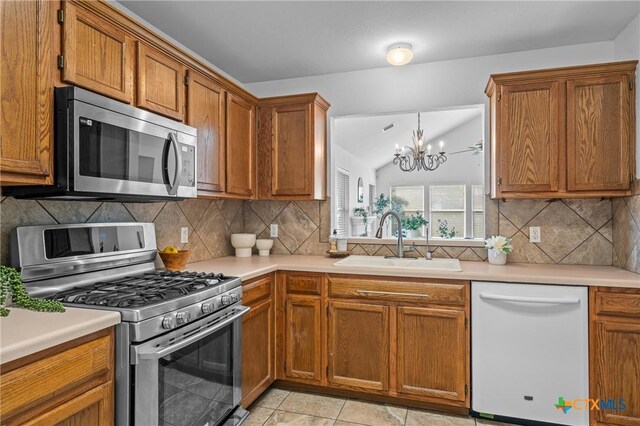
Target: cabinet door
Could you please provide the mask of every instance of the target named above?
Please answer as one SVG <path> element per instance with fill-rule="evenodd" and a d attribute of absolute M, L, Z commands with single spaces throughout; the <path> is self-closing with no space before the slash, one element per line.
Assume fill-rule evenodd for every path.
<path fill-rule="evenodd" d="M 251 402 L 274 381 L 273 362 L 274 337 L 272 300 L 268 299 L 254 305 L 250 305 L 251 311 L 243 318 L 242 351 L 242 389 L 243 405 L 246 406 Z"/>
<path fill-rule="evenodd" d="M 313 182 L 313 144 L 311 104 L 305 103 L 292 105 L 276 106 L 272 110 L 272 195 L 311 195 Z"/>
<path fill-rule="evenodd" d="M 137 72 L 137 106 L 179 120 L 183 120 L 183 109 L 184 69 L 181 63 L 154 49 L 138 41 Z"/>
<path fill-rule="evenodd" d="M 107 382 L 80 395 L 56 407 L 40 416 L 23 424 L 33 426 L 57 425 L 66 426 L 109 426 L 113 425 L 113 415 L 114 411 L 112 382 Z"/>
<path fill-rule="evenodd" d="M 232 93 L 227 94 L 227 123 L 226 180 L 226 193 L 249 198 L 254 194 L 255 153 L 254 134 L 254 118 L 255 110 L 254 106 Z"/>
<path fill-rule="evenodd" d="M 558 81 L 502 86 L 500 104 L 500 133 L 497 139 L 499 158 L 498 184 L 500 192 L 526 192 L 557 191 L 559 186 L 559 169 L 560 123 L 559 104 L 560 98 Z"/>
<path fill-rule="evenodd" d="M 330 384 L 357 390 L 369 389 L 385 391 L 389 389 L 389 306 L 355 302 L 329 301 L 328 355 L 329 364 L 328 375 L 328 380 Z"/>
<path fill-rule="evenodd" d="M 0 1 L 0 89 L 0 169 L 3 185 L 14 184 L 52 184 L 53 138 L 53 90 L 51 86 L 52 70 L 52 2 L 41 0 L 39 1 Z"/>
<path fill-rule="evenodd" d="M 465 311 L 414 307 L 397 307 L 397 330 L 397 384 L 399 393 L 432 397 L 448 400 L 462 401 L 466 399 L 465 389 L 467 373 L 467 334 L 465 328 Z"/>
<path fill-rule="evenodd" d="M 321 305 L 320 298 L 300 295 L 288 295 L 285 304 L 285 369 L 284 373 L 287 379 L 302 379 L 319 382 L 321 378 Z"/>
<path fill-rule="evenodd" d="M 129 103 L 133 102 L 134 46 L 133 40 L 121 30 L 88 11 L 65 0 L 64 5 L 65 17 L 63 27 L 63 36 L 62 45 L 64 60 L 64 66 L 62 70 L 62 77 L 63 81 L 74 84 L 116 99 Z"/>
<path fill-rule="evenodd" d="M 622 398 L 625 402 L 625 409 L 619 411 L 602 409 L 593 411 L 592 414 L 598 422 L 597 424 L 633 426 L 640 426 L 640 323 L 635 319 L 621 320 L 598 320 L 594 322 L 595 339 L 592 338 L 593 352 L 594 359 L 591 359 L 592 369 L 592 398 L 613 399 L 618 405 L 618 399 Z"/>
<path fill-rule="evenodd" d="M 198 190 L 215 193 L 224 192 L 225 186 L 225 91 L 213 81 L 195 72 L 189 72 L 189 84 L 187 90 L 187 124 L 197 128 L 198 134 L 197 138 L 198 144 Z"/>
<path fill-rule="evenodd" d="M 632 135 L 634 126 L 631 102 L 631 93 L 628 74 L 616 76 L 587 78 L 567 81 L 567 187 L 568 191 L 601 190 L 628 190 L 631 182 Z"/>

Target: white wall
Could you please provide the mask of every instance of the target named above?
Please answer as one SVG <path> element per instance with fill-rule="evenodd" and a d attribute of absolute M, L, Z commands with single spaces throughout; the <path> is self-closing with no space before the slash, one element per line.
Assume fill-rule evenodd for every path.
<path fill-rule="evenodd" d="M 634 18 L 622 32 L 618 35 L 614 41 L 614 60 L 618 61 L 631 60 L 640 60 L 640 14 Z M 638 89 L 640 86 L 640 72 L 637 71 L 635 88 L 636 98 L 636 146 L 637 150 L 636 155 L 636 177 L 640 179 L 640 144 L 637 139 L 640 138 L 640 98 L 638 95 Z"/>
<path fill-rule="evenodd" d="M 390 163 L 377 170 L 377 186 L 378 192 L 389 196 L 389 187 L 396 186 L 425 185 L 425 200 L 427 200 L 427 192 L 429 184 L 448 184 L 452 183 L 483 184 L 483 155 L 472 156 L 469 152 L 449 156 L 447 161 L 436 170 L 431 172 L 403 172 L 397 166 Z M 483 117 L 479 116 L 455 128 L 438 138 L 446 141 L 446 150 L 451 152 L 463 149 L 483 138 Z M 430 141 L 434 147 L 437 147 L 437 141 Z"/>
<path fill-rule="evenodd" d="M 358 207 L 367 206 L 369 203 L 368 184 L 376 184 L 376 179 L 375 170 L 348 151 L 342 147 L 334 144 L 332 147 L 334 158 L 334 166 L 340 168 L 349 172 L 350 180 L 349 196 L 350 216 L 353 212 L 353 208 Z M 364 203 L 357 203 L 357 184 L 359 176 L 363 178 L 364 198 Z"/>

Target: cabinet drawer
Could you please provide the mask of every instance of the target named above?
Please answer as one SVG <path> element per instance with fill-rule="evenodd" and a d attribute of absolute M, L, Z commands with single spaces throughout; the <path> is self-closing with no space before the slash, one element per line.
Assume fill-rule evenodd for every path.
<path fill-rule="evenodd" d="M 44 402 L 93 379 L 108 374 L 111 367 L 113 354 L 111 336 L 105 336 L 45 358 L 3 374 L 0 383 L 0 391 L 3 400 L 0 410 L 0 417 L 8 418 L 17 413 Z"/>
<path fill-rule="evenodd" d="M 321 295 L 322 275 L 294 274 L 287 273 L 285 277 L 286 287 L 287 293 L 299 293 Z"/>
<path fill-rule="evenodd" d="M 459 305 L 465 305 L 465 281 L 453 281 L 446 283 L 426 281 L 419 281 L 413 282 L 405 281 L 382 280 L 371 278 L 363 278 L 329 277 L 329 291 L 331 297 L 353 297 L 373 299 L 388 299 L 424 303 Z"/>
<path fill-rule="evenodd" d="M 595 300 L 595 308 L 596 314 L 619 316 L 623 316 L 640 317 L 640 291 L 631 289 L 606 289 L 606 290 L 597 290 Z"/>
<path fill-rule="evenodd" d="M 259 278 L 246 284 L 243 284 L 243 292 L 242 303 L 245 305 L 249 305 L 254 302 L 263 299 L 269 298 L 271 294 L 272 280 L 271 275 L 265 277 Z"/>

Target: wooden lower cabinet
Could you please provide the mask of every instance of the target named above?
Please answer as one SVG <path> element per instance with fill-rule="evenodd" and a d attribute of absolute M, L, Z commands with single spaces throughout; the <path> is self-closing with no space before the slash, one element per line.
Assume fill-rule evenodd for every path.
<path fill-rule="evenodd" d="M 300 379 L 305 382 L 321 382 L 321 302 L 319 297 L 295 294 L 286 296 L 285 304 L 284 355 L 284 378 L 289 379 Z"/>
<path fill-rule="evenodd" d="M 591 424 L 599 425 L 640 426 L 640 291 L 627 289 L 590 288 L 590 299 L 591 320 L 590 329 L 590 391 L 592 399 L 613 400 L 618 408 L 622 408 L 619 400 L 624 399 L 624 409 L 618 410 L 603 409 L 591 411 Z"/>
<path fill-rule="evenodd" d="M 365 276 L 307 274 L 299 272 L 279 272 L 278 289 L 282 294 L 278 297 L 276 309 L 279 319 L 276 323 L 282 344 L 278 344 L 277 357 L 284 367 L 277 379 L 339 390 L 341 392 L 396 398 L 401 401 L 449 408 L 458 413 L 469 408 L 470 344 L 468 324 L 469 302 L 469 283 L 461 280 L 422 280 Z"/>
<path fill-rule="evenodd" d="M 328 381 L 330 385 L 345 386 L 356 389 L 370 389 L 384 391 L 389 390 L 389 371 L 390 309 L 388 305 L 357 302 L 349 302 L 329 300 L 328 353 Z"/>
<path fill-rule="evenodd" d="M 460 401 L 465 401 L 468 390 L 467 385 L 468 359 L 467 352 L 468 337 L 464 310 L 459 310 L 409 306 L 397 306 L 397 393 Z"/>
<path fill-rule="evenodd" d="M 114 425 L 114 393 L 113 389 L 114 357 L 113 329 L 109 328 L 35 354 L 3 364 L 0 379 L 0 393 L 2 397 L 0 415 L 2 425 L 93 425 Z"/>
<path fill-rule="evenodd" d="M 273 293 L 273 276 L 269 274 L 255 279 L 243 284 L 243 304 L 252 309 L 243 317 L 242 336 L 242 398 L 241 405 L 247 407 L 265 390 L 275 381 L 275 355 Z"/>

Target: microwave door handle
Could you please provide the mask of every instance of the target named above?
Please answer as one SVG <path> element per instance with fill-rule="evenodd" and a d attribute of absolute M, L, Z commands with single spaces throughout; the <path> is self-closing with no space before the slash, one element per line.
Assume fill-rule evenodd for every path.
<path fill-rule="evenodd" d="M 240 306 L 238 312 L 209 328 L 207 328 L 176 343 L 165 347 L 153 349 L 149 351 L 135 352 L 133 359 L 136 364 L 138 364 L 140 360 L 158 359 L 164 357 L 197 341 L 225 327 L 240 318 L 250 311 L 250 307 Z"/>
<path fill-rule="evenodd" d="M 182 156 L 178 142 L 176 133 L 171 132 L 169 135 L 170 144 L 174 152 L 175 158 L 175 170 L 172 182 L 169 186 L 169 195 L 176 195 L 178 187 L 180 184 L 181 174 L 182 160 Z M 166 167 L 168 171 L 168 158 L 166 160 L 167 162 Z"/>

